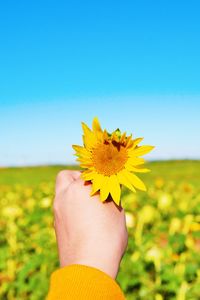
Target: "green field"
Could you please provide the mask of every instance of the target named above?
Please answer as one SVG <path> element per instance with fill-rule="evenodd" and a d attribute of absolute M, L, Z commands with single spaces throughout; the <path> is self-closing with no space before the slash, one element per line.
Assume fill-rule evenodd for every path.
<path fill-rule="evenodd" d="M 165 299 L 188 300 L 196 300 L 200 299 L 200 172 L 200 161 L 167 161 L 165 162 L 152 162 L 147 165 L 153 172 L 141 176 L 148 188 L 147 193 L 141 192 L 134 194 L 124 188 L 122 196 L 122 204 L 126 211 L 127 223 L 129 234 L 129 241 L 127 251 L 123 258 L 117 280 L 128 299 L 161 300 Z M 44 299 L 48 289 L 50 275 L 58 266 L 57 252 L 53 227 L 52 204 L 54 193 L 55 176 L 59 170 L 68 168 L 65 166 L 51 166 L 47 167 L 15 168 L 0 168 L 0 299 L 5 300 L 40 300 Z"/>

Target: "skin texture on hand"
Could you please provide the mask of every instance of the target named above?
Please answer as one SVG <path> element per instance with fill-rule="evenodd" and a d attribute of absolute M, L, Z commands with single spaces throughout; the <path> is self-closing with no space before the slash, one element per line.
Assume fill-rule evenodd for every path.
<path fill-rule="evenodd" d="M 97 268 L 106 273 L 115 279 L 117 275 L 120 263 L 128 243 L 128 235 L 125 220 L 125 214 L 123 208 L 117 206 L 112 200 L 108 200 L 101 202 L 98 194 L 94 196 L 90 196 L 91 184 L 86 184 L 80 177 L 80 171 L 70 171 L 66 170 L 59 173 L 56 180 L 55 196 L 53 210 L 54 208 L 54 224 L 58 246 L 59 258 L 61 267 L 67 266 L 73 264 L 81 264 Z"/>

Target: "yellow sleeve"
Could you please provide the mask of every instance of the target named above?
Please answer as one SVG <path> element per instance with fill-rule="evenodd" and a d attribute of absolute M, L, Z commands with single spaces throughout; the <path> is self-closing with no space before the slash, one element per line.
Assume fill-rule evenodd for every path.
<path fill-rule="evenodd" d="M 46 300 L 63 300 L 67 299 L 74 300 L 121 300 L 126 300 L 119 286 L 114 279 L 102 271 L 93 267 L 88 266 L 84 265 L 73 264 L 57 270 L 52 273 L 50 281 L 50 286 L 48 294 Z"/>

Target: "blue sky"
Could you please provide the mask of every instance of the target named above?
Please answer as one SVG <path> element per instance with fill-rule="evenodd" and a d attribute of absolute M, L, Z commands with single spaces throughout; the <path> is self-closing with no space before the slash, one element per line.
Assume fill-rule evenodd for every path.
<path fill-rule="evenodd" d="M 200 24 L 199 19 L 200 1 L 145 1 L 54 1 L 5 1 L 0 6 L 0 135 L 1 139 L 0 152 L 0 165 L 18 165 L 74 162 L 73 152 L 71 148 L 72 143 L 81 143 L 81 128 L 80 124 L 82 120 L 91 124 L 92 118 L 97 115 L 102 123 L 102 126 L 112 130 L 118 127 L 137 136 L 145 136 L 144 142 L 156 145 L 155 151 L 148 155 L 148 159 L 189 158 L 200 158 L 200 141 L 199 137 L 200 125 L 199 117 L 200 107 Z"/>

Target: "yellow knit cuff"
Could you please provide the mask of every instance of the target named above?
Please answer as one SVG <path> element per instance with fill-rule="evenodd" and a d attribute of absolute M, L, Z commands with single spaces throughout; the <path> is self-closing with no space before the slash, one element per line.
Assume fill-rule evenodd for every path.
<path fill-rule="evenodd" d="M 46 300 L 64 300 L 68 299 L 73 300 L 91 300 L 89 299 L 98 300 L 126 300 L 119 286 L 114 279 L 107 274 L 100 270 L 86 265 L 73 264 L 57 270 L 52 273 L 50 283 L 50 287 L 48 295 Z"/>

